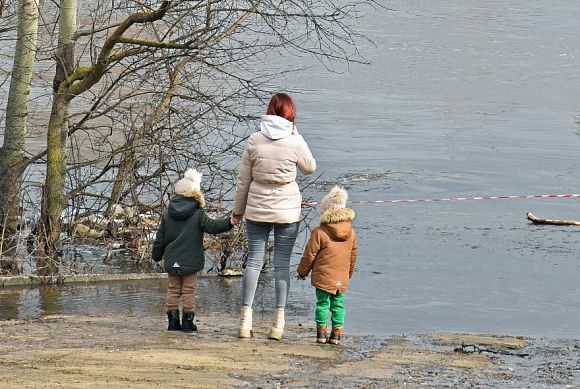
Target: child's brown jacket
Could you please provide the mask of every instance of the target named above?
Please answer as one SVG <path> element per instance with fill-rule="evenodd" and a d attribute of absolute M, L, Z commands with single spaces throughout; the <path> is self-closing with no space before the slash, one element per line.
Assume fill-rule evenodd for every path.
<path fill-rule="evenodd" d="M 311 284 L 315 287 L 332 294 L 341 293 L 348 289 L 349 280 L 353 273 L 357 254 L 357 238 L 351 224 L 355 217 L 355 212 L 348 208 L 330 209 L 322 214 L 320 225 L 313 230 L 297 270 L 300 276 L 305 277 L 312 270 Z"/>

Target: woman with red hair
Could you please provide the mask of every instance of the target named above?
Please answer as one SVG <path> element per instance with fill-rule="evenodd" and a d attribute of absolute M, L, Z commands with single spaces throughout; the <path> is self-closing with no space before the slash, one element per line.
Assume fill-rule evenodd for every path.
<path fill-rule="evenodd" d="M 285 321 L 284 310 L 290 283 L 290 257 L 299 229 L 302 199 L 296 179 L 297 169 L 303 174 L 311 174 L 315 171 L 316 163 L 306 143 L 294 124 L 296 109 L 294 103 L 288 94 L 278 93 L 273 95 L 268 106 L 267 114 L 263 116 L 259 131 L 251 135 L 248 139 L 241 159 L 233 211 L 233 218 L 238 222 L 243 216 L 245 220 L 248 239 L 248 259 L 243 278 L 239 338 L 249 338 L 252 334 L 252 307 L 254 296 L 265 255 L 265 250 L 271 231 L 274 231 L 274 261 L 276 304 L 276 312 L 274 324 L 269 334 L 270 339 L 280 340 L 284 330 Z"/>

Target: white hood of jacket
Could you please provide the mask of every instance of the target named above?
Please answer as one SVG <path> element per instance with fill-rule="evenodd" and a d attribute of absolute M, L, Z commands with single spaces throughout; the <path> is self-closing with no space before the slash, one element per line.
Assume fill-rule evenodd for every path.
<path fill-rule="evenodd" d="M 274 115 L 264 115 L 261 117 L 262 121 L 260 125 L 261 133 L 270 139 L 274 140 L 279 139 L 285 138 L 293 133 L 294 125 L 293 123 L 282 117 Z"/>

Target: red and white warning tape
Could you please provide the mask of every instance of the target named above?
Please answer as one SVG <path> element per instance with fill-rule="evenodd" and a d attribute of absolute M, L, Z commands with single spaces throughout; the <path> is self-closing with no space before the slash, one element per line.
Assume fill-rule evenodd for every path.
<path fill-rule="evenodd" d="M 383 200 L 361 200 L 347 201 L 351 204 L 377 204 L 400 203 L 429 202 L 465 201 L 486 200 L 509 199 L 535 199 L 558 198 L 576 198 L 580 197 L 580 194 L 546 194 L 544 195 L 519 195 L 497 196 L 464 197 L 425 199 L 405 199 Z M 304 201 L 302 205 L 319 205 L 321 201 Z"/>

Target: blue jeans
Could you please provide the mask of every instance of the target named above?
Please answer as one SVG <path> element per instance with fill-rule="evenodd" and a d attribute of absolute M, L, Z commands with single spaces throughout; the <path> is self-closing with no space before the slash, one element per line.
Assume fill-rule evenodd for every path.
<path fill-rule="evenodd" d="M 242 305 L 247 306 L 252 306 L 255 293 L 265 257 L 265 250 L 271 230 L 274 230 L 274 261 L 276 304 L 276 308 L 285 308 L 287 297 L 290 285 L 290 258 L 299 230 L 299 222 L 286 224 L 254 222 L 246 219 L 246 228 L 248 240 L 248 259 L 242 282 Z"/>

